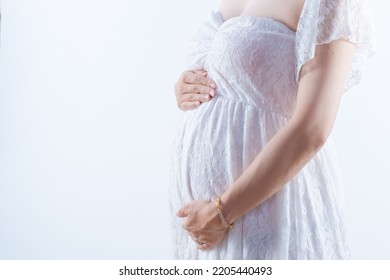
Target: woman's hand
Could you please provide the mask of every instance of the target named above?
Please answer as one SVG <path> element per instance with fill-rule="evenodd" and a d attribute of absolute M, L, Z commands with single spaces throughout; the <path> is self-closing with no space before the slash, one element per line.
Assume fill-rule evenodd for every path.
<path fill-rule="evenodd" d="M 218 215 L 215 204 L 211 202 L 207 201 L 200 200 L 196 200 L 189 203 L 184 206 L 177 212 L 177 216 L 185 219 L 183 227 L 197 244 L 198 244 L 197 249 L 209 249 L 217 245 L 224 239 L 228 232 L 228 228 L 223 225 Z"/>
<path fill-rule="evenodd" d="M 174 87 L 177 103 L 179 108 L 184 111 L 195 109 L 202 103 L 208 101 L 215 96 L 216 92 L 216 83 L 207 77 L 207 72 L 203 70 L 188 70 L 183 72 L 179 79 L 176 83 Z"/>

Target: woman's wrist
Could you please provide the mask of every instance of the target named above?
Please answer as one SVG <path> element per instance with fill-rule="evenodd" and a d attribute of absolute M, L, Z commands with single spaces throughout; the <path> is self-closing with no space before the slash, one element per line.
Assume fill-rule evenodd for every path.
<path fill-rule="evenodd" d="M 234 223 L 233 222 L 229 222 L 225 217 L 224 213 L 222 211 L 222 207 L 221 196 L 218 196 L 215 201 L 215 204 L 216 210 L 218 214 L 220 220 L 222 224 L 226 229 L 230 229 L 232 228 Z"/>
<path fill-rule="evenodd" d="M 224 231 L 228 230 L 231 226 L 226 226 L 221 220 L 220 214 L 218 213 L 218 209 L 216 205 L 216 201 L 215 200 L 210 202 L 209 203 L 205 209 L 205 211 L 203 215 L 206 217 L 204 224 L 201 226 L 201 230 L 208 232 L 209 231 Z"/>
<path fill-rule="evenodd" d="M 244 214 L 241 214 L 238 203 L 237 197 L 238 193 L 233 193 L 229 190 L 228 190 L 220 196 L 220 199 L 221 211 L 224 217 L 228 224 L 234 224 L 236 220 L 242 216 Z M 233 196 L 236 195 L 236 197 Z"/>

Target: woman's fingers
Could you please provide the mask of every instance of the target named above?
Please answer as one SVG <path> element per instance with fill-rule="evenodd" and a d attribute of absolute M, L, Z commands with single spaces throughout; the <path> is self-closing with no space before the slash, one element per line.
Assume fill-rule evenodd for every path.
<path fill-rule="evenodd" d="M 202 69 L 198 69 L 196 70 L 188 70 L 193 72 L 194 72 L 194 73 L 202 75 L 206 77 L 207 75 L 207 71 L 206 71 Z"/>
<path fill-rule="evenodd" d="M 198 108 L 201 103 L 201 102 L 198 101 L 194 102 L 190 102 L 184 101 L 178 104 L 179 109 L 183 110 L 184 111 L 192 110 Z"/>
<path fill-rule="evenodd" d="M 215 212 L 215 208 L 214 203 L 204 200 L 196 200 L 188 203 L 181 207 L 177 212 L 178 217 L 184 218 L 182 226 L 184 230 L 186 230 L 188 234 L 191 238 L 196 244 L 197 248 L 204 250 L 211 248 L 215 246 L 221 242 L 225 237 L 229 230 L 226 229 L 212 226 L 215 218 L 212 214 L 211 220 L 210 217 L 211 212 Z"/>
<path fill-rule="evenodd" d="M 182 75 L 181 80 L 185 83 L 190 84 L 194 84 L 203 85 L 213 89 L 217 88 L 216 87 L 215 82 L 209 78 L 203 73 L 202 74 L 198 71 L 186 70 Z"/>
<path fill-rule="evenodd" d="M 183 85 L 183 87 L 187 87 L 186 92 L 178 95 L 177 98 L 178 107 L 182 110 L 184 111 L 188 110 L 195 109 L 203 102 L 208 102 L 211 98 L 211 96 L 207 93 L 203 93 L 208 90 L 203 86 L 189 85 Z M 196 93 L 191 93 L 194 92 Z"/>
<path fill-rule="evenodd" d="M 218 244 L 212 244 L 202 243 L 204 244 L 199 244 L 197 245 L 197 249 L 202 250 L 207 250 L 212 248 L 213 247 L 217 245 Z"/>
<path fill-rule="evenodd" d="M 187 216 L 188 214 L 188 207 L 189 207 L 187 203 L 186 205 L 185 205 L 178 210 L 176 214 L 177 216 L 183 218 Z"/>
<path fill-rule="evenodd" d="M 181 95 L 186 94 L 196 94 L 209 95 L 213 97 L 217 94 L 216 93 L 215 89 L 206 84 L 205 84 L 197 82 L 190 83 L 192 82 L 179 82 L 175 85 L 175 89 L 176 95 L 179 99 Z M 202 77 L 202 79 L 204 78 L 206 77 Z"/>
<path fill-rule="evenodd" d="M 189 220 L 191 219 L 186 218 L 182 224 L 183 229 L 185 229 L 189 235 L 198 236 L 200 231 L 199 230 L 198 228 L 194 226 L 194 224 Z M 185 218 L 187 216 L 186 214 Z"/>
<path fill-rule="evenodd" d="M 216 244 L 213 244 L 207 243 L 204 241 L 199 237 L 192 235 L 191 236 L 192 241 L 196 244 L 196 245 L 198 249 L 208 249 L 212 247 L 214 247 L 212 246 Z"/>
<path fill-rule="evenodd" d="M 207 86 L 201 84 L 197 84 L 185 83 L 181 86 L 180 91 L 183 93 L 193 93 L 206 95 L 215 96 L 215 90 Z"/>
<path fill-rule="evenodd" d="M 204 102 L 209 101 L 211 97 L 207 94 L 186 93 L 184 93 L 177 99 L 178 103 L 187 102 L 196 102 L 196 101 L 200 102 Z"/>
<path fill-rule="evenodd" d="M 229 231 L 219 232 L 205 232 L 199 231 L 195 233 L 188 231 L 188 233 L 198 249 L 203 250 L 207 250 L 217 245 L 224 239 L 228 232 Z"/>
<path fill-rule="evenodd" d="M 199 69 L 197 70 L 188 70 L 184 72 L 176 83 L 174 88 L 178 107 L 182 110 L 185 111 L 197 108 L 201 103 L 206 102 L 216 95 L 216 85 L 214 81 L 208 78 L 208 75 L 206 71 Z"/>
<path fill-rule="evenodd" d="M 212 248 L 216 246 L 217 245 L 219 244 L 217 243 L 211 243 L 203 242 L 199 240 L 197 242 L 196 240 L 194 241 L 196 244 L 196 248 L 200 250 L 207 250 Z"/>

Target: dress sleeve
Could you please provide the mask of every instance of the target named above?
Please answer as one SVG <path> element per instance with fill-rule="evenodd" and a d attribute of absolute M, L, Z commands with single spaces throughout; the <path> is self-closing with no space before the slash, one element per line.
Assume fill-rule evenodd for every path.
<path fill-rule="evenodd" d="M 301 15 L 297 28 L 296 39 L 296 79 L 298 80 L 301 67 L 308 61 L 314 58 L 315 49 L 316 45 L 326 44 L 339 39 L 344 39 L 357 45 L 357 49 L 355 55 L 345 87 L 345 90 L 360 82 L 366 58 L 374 53 L 376 49 L 372 28 L 371 16 L 368 5 L 365 0 L 306 0 Z"/>

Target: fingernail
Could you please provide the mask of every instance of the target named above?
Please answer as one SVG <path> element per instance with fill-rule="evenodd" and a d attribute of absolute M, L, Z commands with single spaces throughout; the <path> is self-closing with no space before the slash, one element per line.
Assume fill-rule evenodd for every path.
<path fill-rule="evenodd" d="M 200 104 L 199 100 L 198 102 L 197 100 L 194 104 L 195 106 L 199 106 Z"/>
<path fill-rule="evenodd" d="M 209 95 L 205 95 L 204 97 L 203 95 L 203 100 L 207 101 L 208 99 L 209 101 Z"/>
<path fill-rule="evenodd" d="M 215 96 L 215 91 L 214 90 L 210 90 L 209 94 L 213 97 Z"/>
<path fill-rule="evenodd" d="M 212 88 L 216 89 L 216 86 L 213 82 L 211 85 Z"/>

